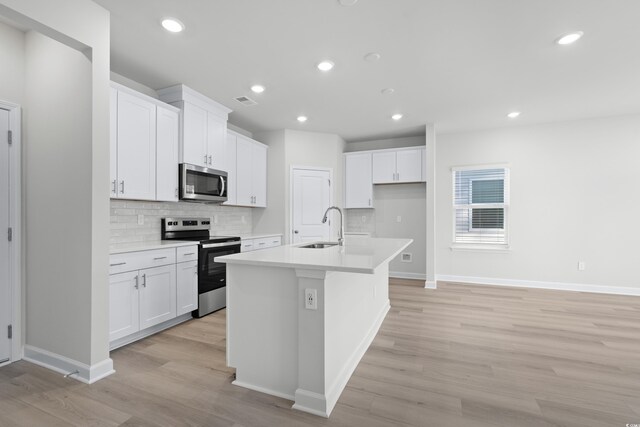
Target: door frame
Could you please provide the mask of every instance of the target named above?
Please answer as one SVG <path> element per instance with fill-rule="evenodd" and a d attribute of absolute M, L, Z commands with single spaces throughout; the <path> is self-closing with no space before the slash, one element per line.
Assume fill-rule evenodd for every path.
<path fill-rule="evenodd" d="M 289 243 L 293 245 L 293 229 L 294 207 L 294 170 L 306 170 L 324 172 L 329 172 L 329 178 L 331 182 L 329 198 L 329 205 L 333 207 L 333 200 L 335 184 L 333 176 L 333 168 L 318 167 L 312 166 L 308 166 L 290 165 L 290 180 L 289 203 L 289 216 L 288 227 Z M 329 230 L 330 236 L 333 234 L 334 227 L 332 222 L 330 222 Z"/>
<path fill-rule="evenodd" d="M 23 344 L 22 321 L 23 317 L 22 278 L 22 212 L 21 175 L 22 171 L 21 164 L 22 141 L 21 136 L 21 109 L 20 105 L 0 100 L 0 108 L 8 110 L 9 114 L 9 128 L 12 132 L 12 143 L 9 152 L 9 166 L 10 170 L 9 181 L 9 203 L 11 207 L 9 214 L 9 224 L 12 229 L 12 243 L 9 248 L 9 275 L 11 299 L 11 319 L 12 325 L 11 358 L 7 365 L 23 358 Z"/>

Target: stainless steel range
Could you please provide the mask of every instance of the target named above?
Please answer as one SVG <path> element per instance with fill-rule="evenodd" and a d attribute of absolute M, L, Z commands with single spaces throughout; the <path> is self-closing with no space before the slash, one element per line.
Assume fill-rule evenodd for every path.
<path fill-rule="evenodd" d="M 198 318 L 218 310 L 226 306 L 226 264 L 215 262 L 214 257 L 239 253 L 241 246 L 240 237 L 218 236 L 210 236 L 210 218 L 162 218 L 161 239 L 166 240 L 186 240 L 199 242 L 198 259 L 198 299 L 199 305 L 198 309 L 192 312 L 193 316 Z"/>

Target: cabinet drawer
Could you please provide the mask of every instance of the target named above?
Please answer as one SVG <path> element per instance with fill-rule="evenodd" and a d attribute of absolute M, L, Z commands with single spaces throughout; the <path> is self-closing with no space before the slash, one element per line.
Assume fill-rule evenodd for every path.
<path fill-rule="evenodd" d="M 256 250 L 255 239 L 247 239 L 241 241 L 241 252 L 247 252 L 251 251 Z"/>
<path fill-rule="evenodd" d="M 166 249 L 160 249 L 144 251 L 123 253 L 121 254 L 114 254 L 110 256 L 110 263 L 109 274 L 113 274 L 130 271 L 172 264 L 176 262 L 176 248 L 168 248 Z"/>
<path fill-rule="evenodd" d="M 177 257 L 176 262 L 180 263 L 181 262 L 194 261 L 198 261 L 198 248 L 197 244 L 192 246 L 180 247 L 176 248 L 177 250 Z"/>
<path fill-rule="evenodd" d="M 281 237 L 277 236 L 275 237 L 270 237 L 266 238 L 254 239 L 254 247 L 256 250 L 259 249 L 264 249 L 279 246 L 281 245 Z"/>

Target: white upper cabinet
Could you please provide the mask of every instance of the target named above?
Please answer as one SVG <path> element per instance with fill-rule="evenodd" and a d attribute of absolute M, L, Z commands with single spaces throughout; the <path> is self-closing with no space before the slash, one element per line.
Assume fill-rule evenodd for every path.
<path fill-rule="evenodd" d="M 179 122 L 178 109 L 121 85 L 112 82 L 110 96 L 110 181 L 110 194 L 112 198 L 121 198 L 139 200 L 160 200 L 173 201 L 177 200 L 178 176 Z"/>
<path fill-rule="evenodd" d="M 212 113 L 208 113 L 208 128 L 207 132 L 208 150 L 208 166 L 214 169 L 228 172 L 229 168 L 226 151 L 227 143 L 226 139 L 227 133 L 227 117 L 223 118 Z"/>
<path fill-rule="evenodd" d="M 258 207 L 266 207 L 267 153 L 267 146 L 244 136 L 237 134 L 236 143 L 236 158 L 237 162 L 236 175 L 236 204 L 241 206 Z"/>
<path fill-rule="evenodd" d="M 156 151 L 157 155 L 156 188 L 156 199 L 160 201 L 178 201 L 178 166 L 179 144 L 179 114 L 175 110 L 157 106 L 157 138 Z"/>
<path fill-rule="evenodd" d="M 156 105 L 146 100 L 119 90 L 117 101 L 117 169 L 119 197 L 143 200 L 154 200 L 156 188 Z"/>
<path fill-rule="evenodd" d="M 158 91 L 159 98 L 181 109 L 182 133 L 180 155 L 180 163 L 187 163 L 223 171 L 227 171 L 226 140 L 228 115 L 231 110 L 198 92 L 183 85 L 176 85 Z"/>
<path fill-rule="evenodd" d="M 373 167 L 373 184 L 399 183 L 418 182 L 423 182 L 423 160 L 425 149 L 421 147 L 417 148 L 407 148 L 391 150 L 384 150 L 372 151 L 373 159 L 372 163 Z"/>
<path fill-rule="evenodd" d="M 395 182 L 396 166 L 396 153 L 392 151 L 385 151 L 381 152 L 373 152 L 373 183 L 380 183 Z"/>
<path fill-rule="evenodd" d="M 226 150 L 228 172 L 227 181 L 227 201 L 222 204 L 225 205 L 233 205 L 237 204 L 237 200 L 236 196 L 237 192 L 237 158 L 236 154 L 237 146 L 237 134 L 229 130 L 226 140 L 227 141 Z"/>
<path fill-rule="evenodd" d="M 182 154 L 180 162 L 192 164 L 204 167 L 208 167 L 208 142 L 207 135 L 208 119 L 206 110 L 185 101 L 182 105 L 183 129 L 183 137 Z"/>
<path fill-rule="evenodd" d="M 112 87 L 110 89 L 110 197 L 114 198 L 118 196 L 117 157 L 117 109 L 118 107 L 117 102 L 118 90 Z"/>
<path fill-rule="evenodd" d="M 350 153 L 344 154 L 345 182 L 345 193 L 344 208 L 369 208 L 373 207 L 372 165 L 372 152 L 365 152 L 363 153 Z"/>

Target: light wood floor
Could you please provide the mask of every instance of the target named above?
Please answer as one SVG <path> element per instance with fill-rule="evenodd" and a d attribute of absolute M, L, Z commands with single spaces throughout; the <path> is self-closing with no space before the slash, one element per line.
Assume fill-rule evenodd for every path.
<path fill-rule="evenodd" d="M 640 423 L 640 298 L 527 289 L 440 284 L 438 290 L 426 290 L 408 281 L 391 282 L 391 310 L 328 420 L 289 409 L 292 402 L 230 385 L 233 372 L 225 366 L 225 311 L 189 322 L 111 353 L 118 373 L 89 387 L 23 361 L 0 369 L 0 426 L 245 426 L 471 426 L 560 426 L 567 427 L 612 426 L 623 427 L 628 423 Z"/>

